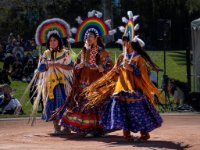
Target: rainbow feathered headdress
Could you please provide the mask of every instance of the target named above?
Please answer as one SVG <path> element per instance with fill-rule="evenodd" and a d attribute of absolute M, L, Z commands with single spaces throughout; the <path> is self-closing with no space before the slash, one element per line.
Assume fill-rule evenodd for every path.
<path fill-rule="evenodd" d="M 135 35 L 135 31 L 139 30 L 140 27 L 139 24 L 136 24 L 135 26 L 135 22 L 139 16 L 140 15 L 136 15 L 134 16 L 132 12 L 133 11 L 128 11 L 127 14 L 129 19 L 125 18 L 127 17 L 122 17 L 122 22 L 127 24 L 124 26 L 119 26 L 118 28 L 123 34 L 123 36 L 125 36 L 129 37 L 130 42 L 131 41 L 136 41 L 134 42 L 138 41 L 142 48 L 143 47 L 145 46 L 145 43 L 140 39 L 138 35 Z M 122 44 L 122 39 L 119 39 L 115 42 L 121 44 Z"/>
<path fill-rule="evenodd" d="M 71 38 L 70 37 L 72 36 L 72 32 L 73 28 L 71 29 L 70 30 L 70 26 L 65 20 L 58 18 L 51 18 L 53 19 L 48 19 L 44 21 L 37 27 L 35 36 L 35 40 L 37 45 L 42 45 L 46 43 L 49 37 L 52 33 L 58 34 L 61 38 L 67 38 L 69 42 L 73 42 L 74 40 Z"/>
<path fill-rule="evenodd" d="M 105 22 L 102 18 L 103 14 L 99 11 L 95 10 L 91 10 L 93 11 L 88 12 L 88 19 L 87 17 L 84 21 L 79 15 L 76 19 L 79 25 L 77 29 L 75 28 L 73 28 L 72 33 L 76 33 L 75 38 L 75 42 L 80 42 L 85 40 L 87 35 L 89 31 L 91 31 L 95 32 L 98 36 L 102 37 L 115 34 L 116 32 L 116 30 L 115 29 L 111 29 L 111 19 L 105 20 Z"/>

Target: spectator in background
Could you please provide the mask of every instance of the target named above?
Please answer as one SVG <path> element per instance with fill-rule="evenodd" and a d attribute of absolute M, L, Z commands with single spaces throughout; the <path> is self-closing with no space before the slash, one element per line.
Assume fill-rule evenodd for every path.
<path fill-rule="evenodd" d="M 31 49 L 31 41 L 29 40 L 23 39 L 23 46 L 25 50 L 26 51 L 30 51 Z"/>
<path fill-rule="evenodd" d="M 30 40 L 30 45 L 31 49 L 30 50 L 32 51 L 37 48 L 36 47 L 35 39 L 34 38 Z"/>
<path fill-rule="evenodd" d="M 9 85 L 5 84 L 3 85 L 1 85 L 0 88 L 1 93 L 0 98 L 0 107 L 1 111 L 0 113 L 3 114 L 11 114 L 18 113 L 23 114 L 22 106 L 18 100 L 14 97 L 11 95 L 12 91 L 12 89 Z"/>
<path fill-rule="evenodd" d="M 6 47 L 7 43 L 6 40 L 3 40 L 1 43 L 1 44 L 3 48 L 4 53 L 6 53 Z"/>
<path fill-rule="evenodd" d="M 7 70 L 3 69 L 4 70 L 0 70 L 0 84 L 6 84 L 10 85 L 11 81 L 10 83 L 9 76 L 9 74 Z"/>
<path fill-rule="evenodd" d="M 17 42 L 19 42 L 21 45 L 21 40 L 22 40 L 21 36 L 18 34 L 16 38 Z"/>
<path fill-rule="evenodd" d="M 23 64 L 27 64 L 30 59 L 34 60 L 33 61 L 33 64 L 35 68 L 37 68 L 38 62 L 37 63 L 38 58 L 33 57 L 33 53 L 32 55 L 29 51 L 25 56 L 24 59 Z"/>
<path fill-rule="evenodd" d="M 20 55 L 18 54 L 17 53 L 16 60 L 13 65 L 12 68 L 11 74 L 11 78 L 14 80 L 21 80 L 23 75 L 23 66 L 22 62 L 20 58 Z"/>
<path fill-rule="evenodd" d="M 24 39 L 20 37 L 19 41 L 20 45 L 20 46 L 24 48 L 24 52 L 26 50 L 25 47 L 25 43 Z"/>
<path fill-rule="evenodd" d="M 3 60 L 4 58 L 4 48 L 2 44 L 0 42 L 0 60 Z"/>
<path fill-rule="evenodd" d="M 13 48 L 12 53 L 16 58 L 18 54 L 20 58 L 22 61 L 24 58 L 24 48 L 19 44 L 21 43 L 17 42 L 15 47 Z"/>
<path fill-rule="evenodd" d="M 38 59 L 39 57 L 39 55 L 38 50 L 34 49 L 32 52 L 32 56 L 34 59 Z"/>
<path fill-rule="evenodd" d="M 24 57 L 23 64 L 27 64 L 29 59 L 33 58 L 32 57 L 32 55 L 29 51 Z"/>
<path fill-rule="evenodd" d="M 12 43 L 15 38 L 13 33 L 10 33 L 8 37 L 7 43 L 10 44 Z"/>
<path fill-rule="evenodd" d="M 10 41 L 6 46 L 6 53 L 12 53 L 12 51 L 15 46 L 17 41 L 15 40 L 17 39 L 13 39 L 11 43 Z"/>
<path fill-rule="evenodd" d="M 35 39 L 32 39 L 31 41 L 31 45 L 32 57 L 37 59 L 39 56 L 38 49 L 37 51 L 36 46 Z"/>
<path fill-rule="evenodd" d="M 8 72 L 10 72 L 11 68 L 10 66 L 12 66 L 15 61 L 15 57 L 10 53 L 7 53 L 5 57 L 4 62 L 3 69 L 4 69 Z"/>
<path fill-rule="evenodd" d="M 23 70 L 23 81 L 28 82 L 30 82 L 33 77 L 34 71 L 36 68 L 34 65 L 33 59 L 31 58 L 30 58 L 27 63 Z"/>

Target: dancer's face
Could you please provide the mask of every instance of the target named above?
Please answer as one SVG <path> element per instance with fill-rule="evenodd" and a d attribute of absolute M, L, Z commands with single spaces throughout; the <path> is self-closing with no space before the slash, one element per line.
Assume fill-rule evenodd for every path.
<path fill-rule="evenodd" d="M 96 39 L 94 34 L 90 33 L 88 33 L 87 37 L 86 41 L 87 39 L 87 42 L 90 46 L 94 44 L 95 44 L 95 39 Z"/>
<path fill-rule="evenodd" d="M 130 42 L 125 40 L 123 42 L 123 47 L 125 47 L 128 51 L 130 48 Z"/>
<path fill-rule="evenodd" d="M 51 37 L 50 42 L 50 48 L 54 49 L 58 48 L 58 40 L 53 37 Z"/>

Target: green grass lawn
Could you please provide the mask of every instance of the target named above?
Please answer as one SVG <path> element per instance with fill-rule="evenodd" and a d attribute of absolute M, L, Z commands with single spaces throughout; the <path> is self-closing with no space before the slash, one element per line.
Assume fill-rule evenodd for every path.
<path fill-rule="evenodd" d="M 185 51 L 168 51 L 166 56 L 167 56 L 166 60 L 167 68 L 167 74 L 170 78 L 174 78 L 184 82 L 186 82 L 186 66 L 185 55 Z M 21 100 L 21 98 L 28 84 L 20 81 L 14 81 L 11 83 L 11 87 L 15 90 L 14 95 L 17 99 Z M 150 56 L 155 63 L 162 69 L 163 69 L 163 51 L 147 51 Z M 23 104 L 23 109 L 25 113 L 26 114 L 22 116 L 27 116 L 30 114 L 31 110 L 31 105 L 29 101 L 28 94 L 28 92 L 25 96 L 25 101 L 23 101 L 22 106 Z M 115 56 L 118 56 L 122 51 L 116 48 L 112 49 L 108 49 L 108 50 L 110 53 L 112 60 L 115 61 Z M 161 71 L 159 74 L 159 84 L 160 86 L 162 75 L 163 74 Z M 74 52 L 78 53 L 80 49 L 74 49 L 73 48 Z M 1 69 L 3 64 L 1 61 L 0 63 L 0 67 Z"/>
<path fill-rule="evenodd" d="M 174 78 L 184 82 L 186 82 L 187 77 L 186 76 L 186 51 L 168 51 L 166 54 L 166 68 L 167 74 L 170 78 Z M 164 68 L 164 55 L 163 51 L 147 51 L 147 52 L 155 63 L 162 69 Z M 113 61 L 115 61 L 115 55 L 117 56 L 123 52 L 118 49 L 119 48 L 116 48 L 112 49 L 108 49 L 108 50 Z M 163 73 L 161 71 L 159 74 L 160 79 L 158 80 L 161 81 L 161 78 Z M 74 49 L 74 50 L 77 54 L 79 51 L 79 49 Z"/>

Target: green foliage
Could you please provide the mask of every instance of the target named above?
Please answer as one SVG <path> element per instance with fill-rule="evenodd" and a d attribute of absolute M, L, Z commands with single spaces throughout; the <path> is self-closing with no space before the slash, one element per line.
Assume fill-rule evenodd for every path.
<path fill-rule="evenodd" d="M 199 12 L 200 10 L 200 0 L 187 0 L 186 3 L 187 10 L 188 10 L 190 14 L 197 12 Z"/>
<path fill-rule="evenodd" d="M 62 18 L 68 22 L 72 26 L 77 26 L 75 19 L 78 16 L 87 17 L 87 12 L 91 10 L 96 9 L 102 11 L 107 19 L 107 17 L 112 18 L 114 28 L 124 24 L 121 21 L 121 17 L 126 16 L 127 10 L 132 10 L 134 14 L 138 14 L 141 16 L 138 20 L 141 26 L 141 27 L 137 34 L 139 34 L 143 39 L 149 43 L 151 48 L 158 47 L 157 34 L 157 23 L 158 19 L 170 19 L 172 23 L 171 28 L 171 49 L 182 49 L 189 46 L 189 38 L 190 22 L 193 20 L 198 18 L 200 13 L 200 0 L 135 0 L 121 0 L 121 4 L 117 6 L 113 5 L 113 8 L 108 10 L 109 1 L 103 0 L 45 0 L 1 0 L 0 3 L 0 22 L 0 41 L 7 39 L 7 35 L 11 32 L 22 35 L 25 39 L 30 39 L 34 36 L 36 28 L 42 21 L 48 18 L 57 17 Z M 120 33 L 116 36 L 120 37 Z"/>

